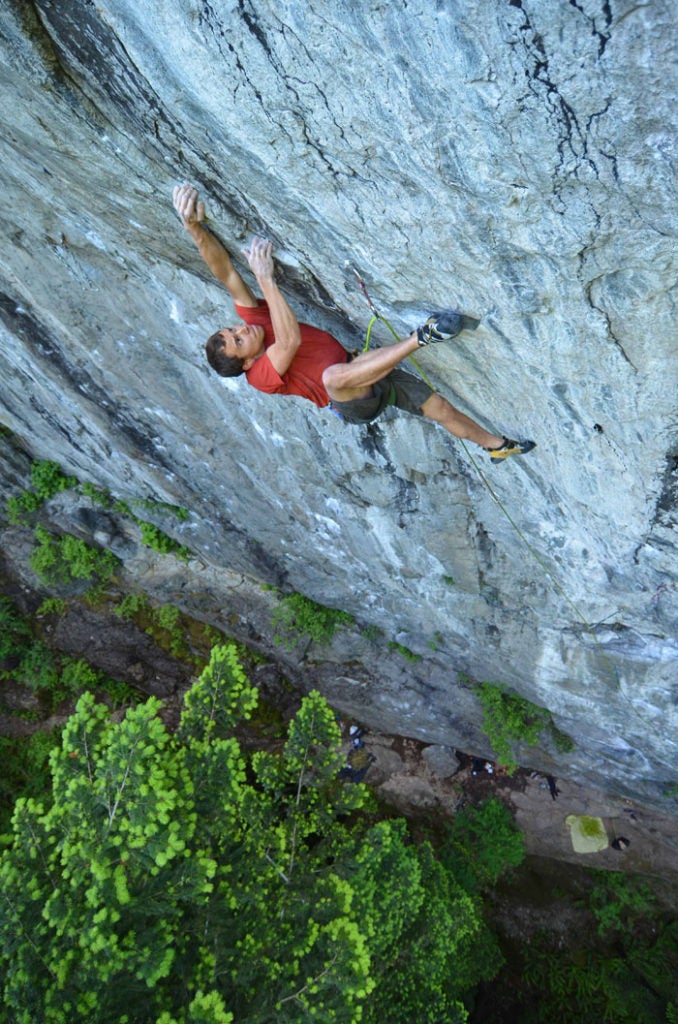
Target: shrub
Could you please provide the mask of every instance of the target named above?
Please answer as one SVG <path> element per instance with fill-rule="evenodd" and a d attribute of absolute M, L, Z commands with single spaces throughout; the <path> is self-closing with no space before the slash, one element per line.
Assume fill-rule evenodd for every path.
<path fill-rule="evenodd" d="M 541 729 L 550 728 L 557 747 L 561 750 L 572 749 L 573 745 L 570 737 L 556 729 L 551 720 L 551 716 L 549 711 L 516 694 L 511 694 L 501 687 L 489 682 L 484 682 L 475 688 L 483 709 L 483 728 L 491 743 L 501 764 L 506 768 L 508 774 L 512 774 L 518 767 L 512 752 L 512 742 L 522 741 L 530 745 L 536 745 Z"/>
<path fill-rule="evenodd" d="M 90 482 L 85 481 L 80 486 L 80 490 L 83 495 L 91 500 L 95 504 L 99 505 L 106 508 L 110 507 L 112 500 L 110 493 L 107 489 L 100 488 Z"/>
<path fill-rule="evenodd" d="M 152 512 L 163 512 L 174 516 L 180 522 L 184 522 L 188 520 L 190 514 L 188 510 L 180 506 L 173 505 L 169 503 L 158 501 L 151 499 L 133 499 L 133 503 L 135 507 L 139 507 Z"/>
<path fill-rule="evenodd" d="M 640 918 L 652 916 L 655 900 L 647 885 L 627 876 L 611 871 L 600 870 L 593 873 L 597 882 L 590 895 L 589 904 L 598 924 L 598 933 L 602 936 L 609 932 L 629 932 L 636 921 Z"/>
<path fill-rule="evenodd" d="M 382 629 L 375 625 L 368 625 L 361 629 L 361 635 L 370 642 L 377 642 L 382 639 L 384 634 Z"/>
<path fill-rule="evenodd" d="M 107 694 L 114 706 L 129 705 L 137 702 L 138 696 L 135 690 L 127 683 L 110 678 L 104 672 L 95 668 L 83 659 L 74 659 L 68 658 L 63 661 L 59 681 L 56 688 L 55 694 L 59 699 L 63 696 L 78 696 L 85 692 L 100 691 Z"/>
<path fill-rule="evenodd" d="M 78 480 L 74 477 L 65 476 L 57 463 L 49 461 L 37 461 L 32 464 L 30 473 L 32 487 L 37 495 L 43 502 L 48 500 L 56 494 L 63 491 L 77 486 Z"/>
<path fill-rule="evenodd" d="M 8 598 L 0 596 L 0 659 L 4 659 L 21 651 L 26 645 L 31 635 L 31 631 L 27 623 L 18 612 L 13 604 Z"/>
<path fill-rule="evenodd" d="M 38 524 L 35 531 L 37 543 L 30 560 L 31 567 L 45 583 L 66 583 L 75 580 L 85 580 L 104 582 L 111 578 L 120 561 L 110 552 L 90 546 L 83 541 L 68 533 L 55 537 Z"/>
<path fill-rule="evenodd" d="M 95 689 L 100 681 L 101 674 L 84 660 L 80 659 L 66 659 L 62 667 L 60 682 L 62 688 L 69 694 L 79 694 L 85 691 Z"/>
<path fill-rule="evenodd" d="M 180 559 L 186 561 L 191 557 L 192 553 L 189 549 L 173 539 L 153 524 L 141 520 L 137 520 L 140 527 L 142 543 L 158 553 L 165 555 L 171 554 Z"/>
<path fill-rule="evenodd" d="M 62 598 L 52 597 L 44 600 L 36 610 L 36 616 L 39 617 L 51 614 L 55 614 L 62 615 L 66 607 L 66 603 Z"/>
<path fill-rule="evenodd" d="M 45 460 L 33 462 L 30 473 L 32 487 L 8 499 L 6 510 L 8 521 L 14 525 L 21 525 L 28 521 L 33 514 L 39 510 L 44 503 L 56 494 L 62 491 L 76 486 L 78 482 L 76 478 L 65 476 L 57 463 Z"/>
<path fill-rule="evenodd" d="M 468 807 L 456 813 L 447 830 L 447 835 L 441 853 L 443 860 L 466 891 L 475 894 L 495 884 L 501 875 L 522 863 L 525 856 L 524 835 L 516 826 L 509 811 L 498 799 L 492 798 L 478 807 Z"/>
<path fill-rule="evenodd" d="M 42 690 L 50 690 L 54 688 L 59 678 L 58 670 L 51 651 L 42 641 L 34 640 L 26 650 L 21 658 L 20 664 L 14 674 L 15 679 L 35 692 Z"/>
<path fill-rule="evenodd" d="M 187 651 L 184 632 L 180 624 L 181 613 L 177 607 L 170 605 L 162 605 L 152 613 L 153 624 L 147 631 L 157 642 L 166 647 L 173 656 L 178 657 L 185 655 Z M 159 630 L 161 635 L 157 634 Z"/>
<path fill-rule="evenodd" d="M 19 495 L 15 495 L 9 498 L 6 505 L 6 515 L 10 524 L 15 525 L 21 525 L 26 523 L 30 518 L 32 514 L 38 511 L 42 504 L 37 495 L 29 491 L 23 491 Z"/>
<path fill-rule="evenodd" d="M 339 627 L 343 625 L 350 625 L 354 620 L 348 613 L 319 604 L 298 593 L 294 593 L 281 599 L 273 614 L 274 642 L 283 646 L 290 651 L 298 641 L 305 640 L 323 644 L 330 641 Z"/>
<path fill-rule="evenodd" d="M 132 593 L 125 596 L 114 610 L 116 615 L 120 618 L 127 619 L 132 618 L 139 613 L 145 611 L 149 606 L 148 598 L 144 594 L 138 593 Z"/>

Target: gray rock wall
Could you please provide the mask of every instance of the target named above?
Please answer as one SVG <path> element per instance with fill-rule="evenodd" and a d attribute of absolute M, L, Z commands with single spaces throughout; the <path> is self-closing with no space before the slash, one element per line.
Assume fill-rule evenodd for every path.
<path fill-rule="evenodd" d="M 675 335 L 675 11 L 668 1 L 637 6 L 628 0 L 554 4 L 525 0 L 393 4 L 162 0 L 38 0 L 31 4 L 5 0 L 0 52 L 4 235 L 0 264 L 1 418 L 33 453 L 125 496 L 146 496 L 191 508 L 182 538 L 199 556 L 173 585 L 188 605 L 206 577 L 232 610 L 240 632 L 266 642 L 257 585 L 273 582 L 349 612 L 423 658 L 415 664 L 349 630 L 326 652 L 315 652 L 312 677 L 337 704 L 385 730 L 488 753 L 476 699 L 456 672 L 505 684 L 550 709 L 578 746 L 567 758 L 546 749 L 529 757 L 565 774 L 658 797 L 676 777 L 676 390 L 678 351 Z M 459 407 L 495 430 L 536 438 L 536 453 L 496 469 L 430 423 L 390 413 L 371 428 L 348 426 L 300 399 L 274 399 L 209 374 L 201 354 L 204 337 L 234 318 L 227 294 L 212 281 L 170 207 L 172 186 L 186 179 L 200 186 L 212 224 L 236 253 L 254 231 L 276 241 L 281 283 L 301 317 L 333 331 L 349 347 L 359 341 L 370 315 L 346 261 L 358 264 L 384 315 L 404 334 L 432 307 L 456 305 L 483 318 L 478 332 L 421 354 L 421 367 Z"/>

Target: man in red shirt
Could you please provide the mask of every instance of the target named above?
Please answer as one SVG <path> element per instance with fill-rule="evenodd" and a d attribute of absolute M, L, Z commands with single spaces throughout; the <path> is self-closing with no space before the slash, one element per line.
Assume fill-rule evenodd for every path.
<path fill-rule="evenodd" d="M 330 334 L 298 321 L 275 281 L 271 242 L 254 237 L 249 250 L 242 250 L 263 293 L 264 301 L 258 300 L 235 268 L 225 247 L 204 224 L 204 207 L 195 188 L 187 184 L 174 189 L 174 207 L 214 276 L 225 285 L 234 302 L 236 313 L 245 323 L 217 331 L 207 340 L 206 353 L 211 367 L 222 376 L 237 376 L 244 373 L 249 384 L 266 393 L 302 396 L 322 408 L 330 404 L 348 422 L 369 423 L 389 405 L 435 420 L 455 436 L 473 442 L 488 450 L 492 461 L 498 463 L 512 455 L 522 454 L 536 447 L 533 441 L 520 442 L 491 433 L 462 413 L 420 379 L 399 368 L 399 364 L 421 346 L 451 338 L 466 326 L 474 327 L 478 322 L 457 314 L 434 314 L 423 327 L 395 344 L 364 352 L 354 358 Z"/>

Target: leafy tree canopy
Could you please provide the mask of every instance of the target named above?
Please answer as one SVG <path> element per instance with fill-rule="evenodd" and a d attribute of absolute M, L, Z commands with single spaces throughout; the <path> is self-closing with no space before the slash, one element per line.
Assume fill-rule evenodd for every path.
<path fill-rule="evenodd" d="M 209 665 L 187 695 L 179 731 L 169 735 L 159 716 L 155 698 L 130 710 L 120 723 L 88 693 L 82 697 L 51 757 L 52 801 L 18 800 L 13 820 L 13 843 L 0 862 L 3 913 L 0 917 L 0 952 L 5 1020 L 14 1024 L 147 1024 L 302 1024 L 307 1021 L 346 1024 L 465 1022 L 462 996 L 484 971 L 475 965 L 475 937 L 482 930 L 479 909 L 427 846 L 410 845 L 403 821 L 375 821 L 367 814 L 368 790 L 341 781 L 340 733 L 332 712 L 318 693 L 309 694 L 291 725 L 282 751 L 246 756 L 232 733 L 252 713 L 257 700 L 230 645 L 214 648 Z"/>

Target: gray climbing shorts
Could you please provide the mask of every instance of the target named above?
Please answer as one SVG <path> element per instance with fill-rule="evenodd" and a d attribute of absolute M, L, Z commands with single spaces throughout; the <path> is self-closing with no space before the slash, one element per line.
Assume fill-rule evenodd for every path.
<path fill-rule="evenodd" d="M 396 368 L 372 386 L 372 395 L 366 398 L 356 399 L 343 402 L 331 401 L 332 408 L 345 420 L 352 423 L 367 423 L 378 417 L 385 408 L 393 406 L 415 415 L 422 415 L 421 407 L 434 392 L 423 380 L 400 368 Z"/>

